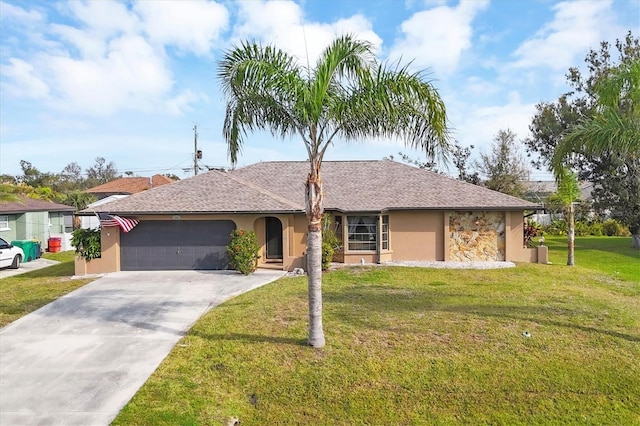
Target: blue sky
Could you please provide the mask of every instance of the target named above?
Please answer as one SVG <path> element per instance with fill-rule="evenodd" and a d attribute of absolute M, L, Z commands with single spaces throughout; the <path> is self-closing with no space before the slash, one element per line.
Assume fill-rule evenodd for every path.
<path fill-rule="evenodd" d="M 140 176 L 171 172 L 183 178 L 193 174 L 182 170 L 193 166 L 193 126 L 197 123 L 203 166 L 230 166 L 222 134 L 224 101 L 214 74 L 221 52 L 246 39 L 275 44 L 306 61 L 306 51 L 312 59 L 339 33 L 352 33 L 373 43 L 380 59 L 411 61 L 415 68 L 427 68 L 446 105 L 454 137 L 464 146 L 475 145 L 475 151 L 486 151 L 498 130 L 510 128 L 523 140 L 537 102 L 554 100 L 568 90 L 564 76 L 569 66 L 583 66 L 583 57 L 603 40 L 613 42 L 631 30 L 636 37 L 640 31 L 640 1 L 610 1 L 478 0 L 470 1 L 372 0 L 238 1 L 75 1 L 69 2 L 0 0 L 0 174 L 20 174 L 19 160 L 31 161 L 40 171 L 59 172 L 73 160 L 87 169 L 98 155 L 116 163 L 119 172 L 131 171 Z M 306 159 L 306 153 L 300 141 L 273 139 L 268 133 L 256 133 L 247 138 L 238 166 L 261 161 Z M 378 159 L 403 151 L 419 159 L 422 154 L 406 149 L 397 141 L 377 140 L 349 144 L 338 141 L 328 152 L 325 160 Z M 544 174 L 533 171 L 532 179 L 544 178 Z"/>

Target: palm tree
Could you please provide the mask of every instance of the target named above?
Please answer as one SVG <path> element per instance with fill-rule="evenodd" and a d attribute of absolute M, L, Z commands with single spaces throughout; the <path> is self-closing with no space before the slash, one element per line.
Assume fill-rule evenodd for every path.
<path fill-rule="evenodd" d="M 596 85 L 597 111 L 595 115 L 580 120 L 559 143 L 555 151 L 552 164 L 557 167 L 563 163 L 566 157 L 572 153 L 580 153 L 590 156 L 597 156 L 607 152 L 614 153 L 621 156 L 640 154 L 640 60 L 636 59 L 628 63 L 622 64 Z"/>
<path fill-rule="evenodd" d="M 445 158 L 450 149 L 445 106 L 436 90 L 429 81 L 425 81 L 422 73 L 411 73 L 406 66 L 381 64 L 376 60 L 370 43 L 357 40 L 350 36 L 343 36 L 334 40 L 323 52 L 313 67 L 300 66 L 293 56 L 275 47 L 246 42 L 226 52 L 218 65 L 218 74 L 226 99 L 226 113 L 223 131 L 232 163 L 236 163 L 247 133 L 266 128 L 275 136 L 286 137 L 295 136 L 300 137 L 307 151 L 310 168 L 306 183 L 306 215 L 308 219 L 307 254 L 309 308 L 309 345 L 318 348 L 324 346 L 325 340 L 322 325 L 321 261 L 323 200 L 324 196 L 321 174 L 321 164 L 327 149 L 335 140 L 352 141 L 375 137 L 399 137 L 409 146 L 424 150 L 430 158 Z"/>
<path fill-rule="evenodd" d="M 576 174 L 564 167 L 556 172 L 557 191 L 549 197 L 549 203 L 558 204 L 563 208 L 568 227 L 568 249 L 567 266 L 575 266 L 575 216 L 574 203 L 580 199 L 581 194 Z"/>
<path fill-rule="evenodd" d="M 589 157 L 609 155 L 637 163 L 640 159 L 640 60 L 636 59 L 622 64 L 599 82 L 596 86 L 595 91 L 597 98 L 597 110 L 593 116 L 584 118 L 566 134 L 557 146 L 551 163 L 553 171 L 561 171 L 567 157 L 574 153 L 579 153 Z M 633 235 L 633 247 L 640 248 L 640 223 L 630 223 L 630 229 Z"/>

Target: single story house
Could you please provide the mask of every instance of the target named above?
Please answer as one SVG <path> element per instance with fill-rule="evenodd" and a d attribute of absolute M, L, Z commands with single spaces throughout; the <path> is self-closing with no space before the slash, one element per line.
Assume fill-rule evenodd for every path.
<path fill-rule="evenodd" d="M 61 250 L 72 250 L 70 242 L 73 225 L 73 219 L 74 207 L 42 200 L 34 199 L 24 196 L 19 196 L 20 200 L 12 202 L 0 202 L 0 237 L 8 241 L 19 240 L 37 240 L 41 242 L 44 250 L 50 237 L 61 237 Z"/>
<path fill-rule="evenodd" d="M 163 175 L 157 174 L 150 177 L 122 177 L 106 183 L 87 189 L 85 192 L 92 194 L 99 200 L 114 195 L 128 195 L 141 192 L 153 188 L 168 184 L 173 183 L 173 179 Z"/>
<path fill-rule="evenodd" d="M 255 230 L 261 248 L 259 266 L 289 270 L 305 266 L 307 220 L 304 212 L 305 198 L 304 186 L 309 170 L 309 162 L 262 162 L 227 172 L 213 171 L 140 193 L 82 212 L 86 214 L 105 213 L 139 221 L 138 225 L 126 233 L 113 226 L 102 226 L 102 258 L 86 262 L 79 258 L 76 263 L 76 275 L 124 270 L 221 269 L 227 268 L 226 246 L 233 229 Z M 524 212 L 540 208 L 537 204 L 411 166 L 389 160 L 374 161 L 328 161 L 323 163 L 321 172 L 324 185 L 326 212 L 330 214 L 337 234 L 343 243 L 333 260 L 346 263 L 400 261 L 508 261 L 537 262 L 537 250 L 524 247 L 523 238 Z"/>

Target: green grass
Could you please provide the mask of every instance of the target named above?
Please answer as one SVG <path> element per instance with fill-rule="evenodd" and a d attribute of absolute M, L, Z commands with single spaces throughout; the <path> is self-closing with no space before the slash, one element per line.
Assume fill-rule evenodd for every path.
<path fill-rule="evenodd" d="M 42 257 L 61 262 L 55 265 L 14 276 L 0 279 L 0 327 L 3 327 L 23 316 L 84 285 L 94 279 L 70 279 L 74 274 L 74 251 L 56 253 L 45 253 Z"/>
<path fill-rule="evenodd" d="M 590 269 L 631 280 L 640 281 L 640 250 L 631 248 L 631 237 L 577 237 L 575 241 L 575 264 Z M 561 264 L 566 265 L 567 259 L 567 237 L 545 237 L 545 244 L 549 246 L 550 252 L 550 261 L 555 264 Z"/>
<path fill-rule="evenodd" d="M 243 425 L 300 424 L 328 425 L 489 424 L 505 425 L 556 424 L 618 425 L 640 424 L 640 283 L 636 278 L 635 255 L 623 247 L 629 242 L 615 239 L 604 242 L 585 241 L 585 250 L 577 255 L 578 267 L 560 265 L 563 255 L 561 242 L 549 241 L 553 265 L 521 265 L 513 269 L 476 271 L 405 268 L 349 268 L 325 274 L 323 283 L 326 347 L 319 351 L 305 346 L 307 321 L 306 278 L 286 278 L 228 301 L 201 318 L 114 421 L 115 425 L 224 425 L 230 417 L 237 417 Z"/>

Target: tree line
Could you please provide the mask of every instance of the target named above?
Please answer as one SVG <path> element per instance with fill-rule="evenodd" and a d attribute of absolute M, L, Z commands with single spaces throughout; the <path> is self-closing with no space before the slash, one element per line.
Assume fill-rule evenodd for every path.
<path fill-rule="evenodd" d="M 15 176 L 5 174 L 0 176 L 0 201 L 18 201 L 22 196 L 65 204 L 74 207 L 78 210 L 82 209 L 95 200 L 94 196 L 84 192 L 85 190 L 110 181 L 120 177 L 116 165 L 113 161 L 108 162 L 102 157 L 97 157 L 93 165 L 84 169 L 76 162 L 72 162 L 65 166 L 60 173 L 42 172 L 30 162 L 25 160 L 20 161 L 21 174 Z"/>

